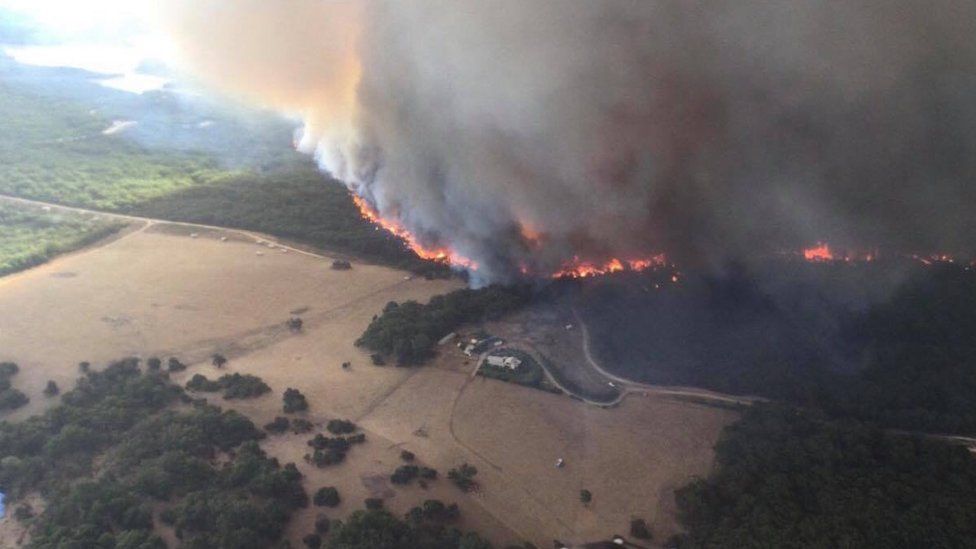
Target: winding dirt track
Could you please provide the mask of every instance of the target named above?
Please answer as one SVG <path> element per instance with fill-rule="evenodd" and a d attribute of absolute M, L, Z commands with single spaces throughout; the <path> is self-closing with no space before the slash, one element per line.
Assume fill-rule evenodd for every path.
<path fill-rule="evenodd" d="M 582 317 L 576 308 L 573 308 L 573 313 L 580 328 L 585 358 L 592 368 L 598 373 L 612 382 L 621 390 L 621 394 L 612 404 L 618 403 L 629 394 L 640 393 L 652 393 L 658 395 L 684 397 L 725 404 L 742 405 L 750 405 L 754 403 L 768 400 L 761 397 L 730 395 L 692 387 L 670 386 L 660 386 L 636 382 L 613 374 L 602 367 L 592 354 L 588 329 Z"/>

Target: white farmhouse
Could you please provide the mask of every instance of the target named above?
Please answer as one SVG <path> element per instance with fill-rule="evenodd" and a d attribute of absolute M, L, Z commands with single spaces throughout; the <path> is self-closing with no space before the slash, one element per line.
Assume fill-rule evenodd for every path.
<path fill-rule="evenodd" d="M 497 356 L 487 356 L 487 363 L 492 366 L 499 367 L 503 367 L 512 370 L 516 370 L 521 365 L 521 361 L 519 358 L 510 356 L 505 357 Z"/>

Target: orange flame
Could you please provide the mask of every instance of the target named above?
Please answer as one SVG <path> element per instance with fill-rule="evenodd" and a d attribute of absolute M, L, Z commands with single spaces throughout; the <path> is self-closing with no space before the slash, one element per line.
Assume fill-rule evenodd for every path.
<path fill-rule="evenodd" d="M 420 258 L 474 270 L 478 270 L 478 265 L 475 261 L 457 254 L 447 248 L 442 247 L 432 248 L 422 245 L 412 233 L 395 221 L 382 218 L 374 208 L 364 199 L 356 195 L 352 195 L 352 199 L 359 210 L 362 217 L 403 240 L 408 247 Z"/>
<path fill-rule="evenodd" d="M 828 244 L 820 242 L 814 247 L 808 248 L 803 250 L 804 258 L 808 261 L 833 261 L 834 256 Z"/>
<path fill-rule="evenodd" d="M 855 252 L 847 251 L 841 252 L 832 248 L 825 242 L 818 242 L 815 246 L 801 250 L 805 261 L 816 262 L 829 262 L 833 261 L 854 262 L 874 261 L 877 257 L 877 252 Z"/>
<path fill-rule="evenodd" d="M 577 255 L 573 260 L 551 275 L 552 278 L 586 278 L 620 272 L 627 270 L 638 272 L 656 267 L 666 266 L 667 262 L 664 253 L 647 258 L 622 260 L 614 258 L 600 264 L 582 260 Z"/>
<path fill-rule="evenodd" d="M 352 194 L 352 199 L 363 218 L 403 240 L 408 247 L 422 259 L 435 261 L 476 271 L 478 267 L 477 262 L 457 254 L 448 248 L 444 247 L 431 248 L 423 245 L 410 231 L 394 220 L 385 219 L 362 197 Z M 665 254 L 659 254 L 651 257 L 625 260 L 613 258 L 602 264 L 581 260 L 578 256 L 550 276 L 553 278 L 583 278 L 625 271 L 639 271 L 667 265 Z M 520 227 L 523 238 L 531 244 L 537 246 L 543 236 L 525 224 Z M 530 268 L 522 264 L 519 272 L 527 276 L 531 274 Z"/>

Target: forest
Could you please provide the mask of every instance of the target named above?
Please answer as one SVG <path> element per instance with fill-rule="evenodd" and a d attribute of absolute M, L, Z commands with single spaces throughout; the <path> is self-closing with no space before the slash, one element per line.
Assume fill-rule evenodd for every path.
<path fill-rule="evenodd" d="M 676 492 L 681 519 L 689 533 L 674 540 L 673 545 L 683 548 L 726 547 L 744 548 L 839 547 L 888 549 L 898 547 L 970 547 L 976 536 L 976 463 L 967 448 L 917 436 L 894 434 L 860 421 L 831 419 L 825 414 L 782 406 L 759 404 L 746 411 L 740 421 L 726 428 L 716 448 L 716 469 L 706 478 L 695 481 Z"/>

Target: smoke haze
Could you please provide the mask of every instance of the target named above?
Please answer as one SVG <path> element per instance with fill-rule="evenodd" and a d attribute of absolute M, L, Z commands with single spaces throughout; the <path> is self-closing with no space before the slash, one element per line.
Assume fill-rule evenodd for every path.
<path fill-rule="evenodd" d="M 302 117 L 306 126 L 299 146 L 316 154 L 324 168 L 428 246 L 445 246 L 478 262 L 481 280 L 503 280 L 524 269 L 549 273 L 576 256 L 597 261 L 646 257 L 662 251 L 679 261 L 712 266 L 823 241 L 855 248 L 973 253 L 976 236 L 976 3 L 968 1 L 875 0 L 780 2 L 653 2 L 645 0 L 277 0 L 174 0 L 161 9 L 160 22 L 173 38 L 182 61 L 216 87 Z"/>

